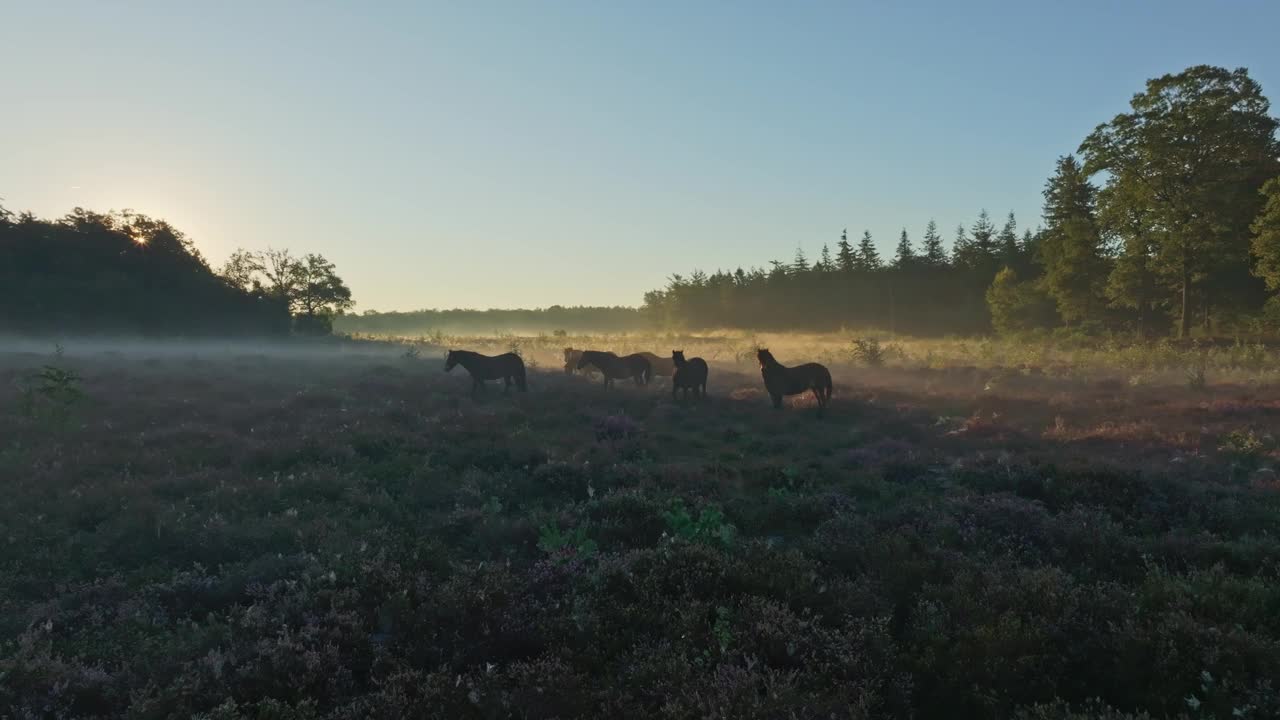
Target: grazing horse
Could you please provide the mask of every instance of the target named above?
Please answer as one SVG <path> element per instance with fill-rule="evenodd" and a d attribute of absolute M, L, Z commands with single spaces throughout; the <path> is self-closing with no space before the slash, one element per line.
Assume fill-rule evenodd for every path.
<path fill-rule="evenodd" d="M 675 366 L 671 357 L 662 357 L 650 352 L 641 352 L 637 354 L 646 358 L 650 363 L 653 376 L 659 376 L 670 377 L 674 375 L 675 371 Z"/>
<path fill-rule="evenodd" d="M 475 352 L 463 350 L 450 350 L 446 359 L 445 372 L 451 371 L 456 365 L 462 365 L 471 375 L 473 382 L 472 391 L 473 395 L 483 389 L 486 380 L 504 379 L 504 393 L 508 393 L 513 382 L 521 392 L 527 391 L 525 365 L 520 356 L 512 352 L 497 356 L 486 356 Z"/>
<path fill-rule="evenodd" d="M 576 368 L 583 369 L 590 365 L 599 369 L 603 373 L 605 388 L 610 387 L 615 379 L 632 377 L 637 385 L 648 384 L 652 371 L 649 361 L 643 355 L 635 354 L 621 357 L 611 352 L 602 351 L 584 350 Z"/>
<path fill-rule="evenodd" d="M 676 397 L 678 390 L 684 389 L 684 399 L 688 400 L 689 390 L 693 391 L 695 397 L 706 398 L 706 385 L 708 373 L 708 365 L 701 357 L 685 359 L 683 351 L 673 350 L 671 360 L 675 369 L 672 378 L 672 387 L 673 401 Z"/>
<path fill-rule="evenodd" d="M 781 408 L 783 397 L 812 391 L 818 403 L 818 415 L 821 416 L 832 395 L 832 380 L 829 370 L 823 365 L 816 363 L 809 363 L 793 367 L 786 367 L 780 364 L 767 349 L 759 349 L 757 354 L 765 386 L 772 399 L 775 408 Z"/>
<path fill-rule="evenodd" d="M 577 368 L 582 356 L 582 350 L 578 350 L 567 346 L 563 351 L 564 355 L 564 372 L 567 374 L 573 374 Z"/>

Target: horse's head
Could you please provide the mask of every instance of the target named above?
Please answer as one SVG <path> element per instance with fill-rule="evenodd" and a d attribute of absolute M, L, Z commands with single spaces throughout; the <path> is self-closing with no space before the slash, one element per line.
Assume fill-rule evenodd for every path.
<path fill-rule="evenodd" d="M 672 356 L 673 364 L 677 366 L 681 366 L 687 361 L 682 350 L 672 350 Z"/>
<path fill-rule="evenodd" d="M 768 349 L 764 348 L 759 348 L 757 351 L 757 356 L 759 363 L 762 368 L 771 365 L 777 364 L 777 362 Z"/>
<path fill-rule="evenodd" d="M 458 363 L 458 358 L 457 351 L 450 350 L 448 353 L 444 369 L 447 372 L 452 370 Z"/>

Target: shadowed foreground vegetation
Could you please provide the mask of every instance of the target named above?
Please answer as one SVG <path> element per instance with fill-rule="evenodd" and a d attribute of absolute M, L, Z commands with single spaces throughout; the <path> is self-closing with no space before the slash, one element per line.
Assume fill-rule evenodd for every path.
<path fill-rule="evenodd" d="M 1262 718 L 1280 715 L 1274 678 L 1280 673 L 1280 497 L 1274 429 L 1280 406 L 1270 349 L 1043 348 L 1042 363 L 1013 345 L 899 344 L 817 337 L 766 340 L 783 363 L 821 359 L 831 364 L 837 387 L 826 419 L 817 421 L 810 398 L 773 411 L 754 366 L 740 357 L 750 338 L 570 338 L 566 345 L 666 351 L 669 343 L 712 361 L 707 402 L 673 403 L 665 386 L 603 388 L 558 367 L 558 338 L 467 341 L 482 353 L 515 344 L 530 365 L 529 393 L 471 399 L 466 376 L 445 375 L 440 346 L 355 343 L 306 352 L 273 348 L 222 352 L 7 354 L 0 357 L 0 543 L 0 705 L 13 717 L 395 718 L 400 717 L 709 717 Z"/>

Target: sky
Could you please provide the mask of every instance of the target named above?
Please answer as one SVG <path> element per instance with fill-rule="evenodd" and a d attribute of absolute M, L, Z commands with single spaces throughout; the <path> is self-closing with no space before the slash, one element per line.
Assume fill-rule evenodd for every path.
<path fill-rule="evenodd" d="M 237 247 L 319 253 L 336 263 L 362 311 L 428 308 L 640 304 L 644 291 L 664 285 L 669 274 L 789 261 L 798 247 L 813 258 L 847 226 L 852 240 L 868 229 L 886 257 L 904 226 L 916 241 L 932 217 L 948 237 L 986 208 L 999 224 L 1013 210 L 1022 230 L 1039 223 L 1042 187 L 1057 158 L 1126 106 L 1147 79 L 1200 63 L 1245 68 L 1280 102 L 1280 4 L 1271 0 L 1010 2 L 544 2 L 142 2 L 0 1 L 0 205 L 57 217 L 78 206 L 101 211 L 126 208 L 171 221 L 218 267 Z"/>

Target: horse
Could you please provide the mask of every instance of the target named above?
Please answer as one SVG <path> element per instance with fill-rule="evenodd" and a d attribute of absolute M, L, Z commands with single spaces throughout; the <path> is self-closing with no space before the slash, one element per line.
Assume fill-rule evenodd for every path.
<path fill-rule="evenodd" d="M 688 400 L 689 390 L 693 391 L 695 397 L 706 398 L 706 385 L 708 373 L 708 365 L 701 357 L 685 359 L 683 351 L 673 350 L 671 360 L 674 367 L 674 372 L 672 378 L 672 390 L 673 400 L 676 399 L 678 390 L 684 389 L 684 398 Z"/>
<path fill-rule="evenodd" d="M 567 346 L 563 351 L 564 357 L 564 370 L 565 374 L 573 374 L 582 356 L 582 350 L 578 350 Z"/>
<path fill-rule="evenodd" d="M 818 403 L 818 415 L 821 416 L 832 395 L 832 380 L 829 370 L 823 365 L 816 363 L 809 363 L 793 367 L 785 367 L 774 358 L 768 349 L 758 349 L 757 355 L 766 389 L 771 396 L 774 408 L 781 408 L 783 397 L 812 391 Z"/>
<path fill-rule="evenodd" d="M 571 375 L 577 372 L 578 364 L 584 350 L 576 349 L 571 348 L 564 348 L 564 371 L 566 375 Z M 593 378 L 595 374 L 595 370 L 594 366 L 590 366 L 582 370 L 583 374 L 589 377 Z"/>
<path fill-rule="evenodd" d="M 650 363 L 644 356 L 637 354 L 620 357 L 612 352 L 588 350 L 583 350 L 576 369 L 585 369 L 589 364 L 599 369 L 604 377 L 604 384 L 606 388 L 610 387 L 615 379 L 631 377 L 637 385 L 646 385 L 651 378 L 652 370 Z"/>
<path fill-rule="evenodd" d="M 444 370 L 448 372 L 460 364 L 470 373 L 473 382 L 472 391 L 473 395 L 483 389 L 486 380 L 504 379 L 504 393 L 508 393 L 513 382 L 521 392 L 527 391 L 525 364 L 521 357 L 514 353 L 508 353 L 497 356 L 486 356 L 475 352 L 463 350 L 449 350 Z"/>
<path fill-rule="evenodd" d="M 658 376 L 670 377 L 674 375 L 675 371 L 675 366 L 671 357 L 661 357 L 653 353 L 644 351 L 636 353 L 646 358 L 650 363 L 653 375 Z"/>

